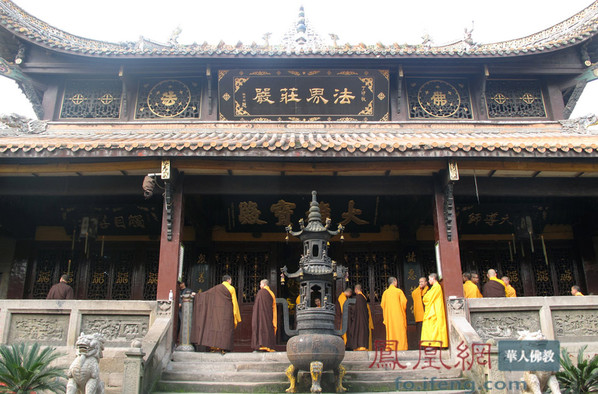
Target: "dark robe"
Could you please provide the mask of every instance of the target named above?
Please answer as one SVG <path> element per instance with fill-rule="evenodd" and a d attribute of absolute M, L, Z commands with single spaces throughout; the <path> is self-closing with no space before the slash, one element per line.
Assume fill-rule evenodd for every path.
<path fill-rule="evenodd" d="M 356 349 L 362 347 L 369 348 L 369 335 L 370 337 L 369 320 L 368 305 L 367 300 L 363 294 L 357 294 L 355 298 L 356 300 L 355 304 L 349 308 L 349 317 L 347 335 L 347 349 Z"/>
<path fill-rule="evenodd" d="M 51 287 L 46 298 L 46 299 L 51 300 L 59 300 L 74 299 L 74 292 L 71 286 L 63 282 L 59 282 Z"/>
<path fill-rule="evenodd" d="M 197 293 L 195 297 L 191 342 L 199 345 L 212 347 L 230 351 L 233 349 L 233 341 L 234 321 L 232 297 L 231 294 L 224 284 L 219 284 L 204 292 Z"/>
<path fill-rule="evenodd" d="M 256 296 L 253 308 L 252 319 L 252 349 L 259 350 L 261 346 L 273 349 L 276 344 L 275 332 L 273 322 L 273 300 L 271 295 L 267 289 L 260 289 Z"/>
<path fill-rule="evenodd" d="M 505 286 L 499 282 L 494 280 L 488 280 L 483 287 L 483 298 L 494 297 L 506 297 Z"/>

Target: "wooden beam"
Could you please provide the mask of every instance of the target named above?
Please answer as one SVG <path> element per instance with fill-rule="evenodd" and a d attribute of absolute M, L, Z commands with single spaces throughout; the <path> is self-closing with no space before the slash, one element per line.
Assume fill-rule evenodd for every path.
<path fill-rule="evenodd" d="M 161 160 L 138 160 L 136 161 L 101 162 L 91 163 L 80 163 L 64 162 L 41 164 L 4 164 L 0 165 L 0 174 L 29 174 L 34 173 L 39 174 L 62 173 L 70 172 L 75 173 L 88 173 L 113 171 L 118 172 L 138 170 L 160 170 Z"/>

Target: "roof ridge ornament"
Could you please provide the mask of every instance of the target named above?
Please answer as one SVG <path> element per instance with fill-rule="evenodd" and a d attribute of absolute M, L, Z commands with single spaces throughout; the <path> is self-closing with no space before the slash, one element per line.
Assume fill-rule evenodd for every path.
<path fill-rule="evenodd" d="M 592 129 L 589 128 L 589 127 L 597 124 L 598 118 L 595 114 L 592 113 L 572 119 L 563 120 L 559 120 L 559 122 L 563 127 L 563 131 L 567 133 L 582 134 L 594 134 Z"/>

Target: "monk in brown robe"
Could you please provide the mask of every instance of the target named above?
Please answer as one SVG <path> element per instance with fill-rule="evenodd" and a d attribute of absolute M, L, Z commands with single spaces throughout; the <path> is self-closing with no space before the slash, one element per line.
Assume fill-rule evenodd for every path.
<path fill-rule="evenodd" d="M 335 305 L 335 326 L 337 330 L 342 330 L 342 319 L 344 308 L 345 303 L 347 299 L 349 299 L 352 295 L 352 288 L 347 287 L 339 296 Z M 345 333 L 342 337 L 346 346 L 347 342 L 347 334 Z"/>
<path fill-rule="evenodd" d="M 408 349 L 407 334 L 407 327 L 406 310 L 407 300 L 402 290 L 398 288 L 398 280 L 394 277 L 389 277 L 388 282 L 390 286 L 384 291 L 380 305 L 383 312 L 383 323 L 386 329 L 386 341 L 396 341 L 397 345 L 396 350 L 391 342 L 386 344 L 387 349 L 401 351 Z"/>
<path fill-rule="evenodd" d="M 489 280 L 484 284 L 483 291 L 483 295 L 485 298 L 492 297 L 506 297 L 506 285 L 502 280 L 497 278 L 497 272 L 493 269 L 489 269 L 487 275 Z"/>
<path fill-rule="evenodd" d="M 191 336 L 191 342 L 195 344 L 212 348 L 212 350 L 223 352 L 233 350 L 233 333 L 241 319 L 236 293 L 229 275 L 224 275 L 222 283 L 204 292 L 199 293 L 195 296 L 193 326 Z"/>
<path fill-rule="evenodd" d="M 277 313 L 276 302 L 274 294 L 269 287 L 269 282 L 266 278 L 260 281 L 260 290 L 257 292 L 254 303 L 252 317 L 252 349 L 259 351 L 274 352 L 274 347 L 276 343 L 276 339 L 275 335 L 277 330 Z"/>
<path fill-rule="evenodd" d="M 349 311 L 349 320 L 347 326 L 347 348 L 357 351 L 367 351 L 371 346 L 371 329 L 373 329 L 373 323 L 371 315 L 371 311 L 366 297 L 362 292 L 362 288 L 360 284 L 356 284 L 355 287 L 356 301 Z"/>
<path fill-rule="evenodd" d="M 67 285 L 69 277 L 66 273 L 60 277 L 59 282 L 51 287 L 49 291 L 46 299 L 51 300 L 59 300 L 74 299 L 74 292 L 71 286 Z"/>
<path fill-rule="evenodd" d="M 411 294 L 413 301 L 413 311 L 414 317 L 416 324 L 416 328 L 417 338 L 421 338 L 422 322 L 423 322 L 424 310 L 423 297 L 429 289 L 427 279 L 428 278 L 422 277 L 419 280 L 419 285 Z"/>

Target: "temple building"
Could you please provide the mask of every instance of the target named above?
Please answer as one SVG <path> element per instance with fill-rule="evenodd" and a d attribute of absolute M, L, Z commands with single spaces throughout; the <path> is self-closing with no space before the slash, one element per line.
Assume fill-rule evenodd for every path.
<path fill-rule="evenodd" d="M 587 83 L 598 78 L 598 1 L 555 26 L 520 39 L 492 43 L 476 43 L 470 32 L 453 43 L 436 47 L 426 40 L 419 44 L 389 43 L 341 45 L 336 38 L 320 35 L 302 11 L 281 42 L 182 45 L 175 36 L 166 44 L 148 40 L 114 43 L 83 38 L 50 26 L 8 0 L 0 1 L 0 74 L 16 81 L 32 104 L 38 120 L 5 115 L 0 120 L 0 297 L 11 299 L 43 299 L 62 274 L 69 273 L 77 300 L 166 300 L 180 277 L 194 290 L 206 290 L 231 274 L 243 317 L 235 335 L 235 351 L 250 351 L 252 306 L 261 279 L 269 278 L 273 292 L 294 304 L 299 282 L 279 280 L 282 266 L 296 272 L 303 245 L 296 239 L 285 240 L 285 227 L 306 217 L 312 190 L 317 191 L 323 219 L 345 226 L 344 239 L 333 237 L 328 253 L 348 274 L 335 280 L 337 296 L 345 286 L 361 285 L 372 306 L 375 339 L 385 339 L 380 300 L 390 276 L 396 276 L 407 295 L 417 286 L 419 276 L 440 272 L 445 297 L 462 297 L 462 271 L 478 272 L 483 282 L 490 267 L 509 277 L 519 297 L 568 295 L 572 285 L 579 285 L 584 293 L 598 293 L 598 132 L 590 126 L 596 118 L 568 119 Z M 411 311 L 409 334 L 416 330 Z M 284 350 L 283 332 L 278 340 Z M 418 339 L 410 337 L 411 349 Z"/>

